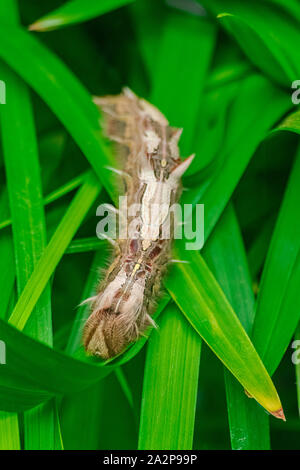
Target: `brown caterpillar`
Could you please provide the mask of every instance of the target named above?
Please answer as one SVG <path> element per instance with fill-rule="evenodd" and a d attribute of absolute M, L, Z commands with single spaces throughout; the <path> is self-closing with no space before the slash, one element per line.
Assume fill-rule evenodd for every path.
<path fill-rule="evenodd" d="M 107 137 L 117 143 L 118 153 L 124 156 L 126 162 L 122 173 L 127 190 L 128 205 L 137 204 L 139 209 L 135 215 L 136 224 L 134 234 L 126 239 L 118 239 L 115 248 L 114 259 L 103 280 L 98 287 L 96 296 L 92 298 L 91 313 L 84 327 L 83 340 L 87 352 L 105 359 L 111 358 L 120 353 L 132 342 L 137 340 L 150 325 L 156 325 L 151 316 L 160 287 L 161 279 L 169 259 L 173 230 L 168 237 L 163 236 L 163 227 L 170 218 L 170 208 L 179 198 L 181 191 L 181 177 L 192 161 L 193 155 L 182 162 L 179 157 L 178 143 L 182 130 L 170 127 L 168 121 L 160 111 L 145 100 L 139 98 L 126 87 L 120 95 L 95 98 L 95 103 L 100 107 L 104 122 L 104 131 Z M 128 224 L 133 220 L 128 217 Z"/>

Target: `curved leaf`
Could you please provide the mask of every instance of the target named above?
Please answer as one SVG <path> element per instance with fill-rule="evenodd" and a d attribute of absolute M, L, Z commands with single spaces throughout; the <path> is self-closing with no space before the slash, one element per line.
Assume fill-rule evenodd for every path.
<path fill-rule="evenodd" d="M 258 0 L 254 0 L 250 3 L 246 2 L 239 2 L 235 0 L 205 0 L 202 2 L 206 8 L 219 18 L 220 24 L 233 35 L 239 45 L 248 56 L 252 62 L 277 83 L 289 88 L 292 81 L 298 78 L 300 71 L 299 65 L 300 61 L 299 47 L 291 47 L 291 44 L 299 44 L 300 38 L 299 27 L 296 21 L 287 21 L 286 13 L 279 7 L 268 2 Z"/>
<path fill-rule="evenodd" d="M 262 362 L 249 338 L 220 287 L 201 256 L 196 252 L 187 251 L 182 243 L 177 243 L 175 250 L 175 256 L 179 259 L 184 259 L 190 263 L 179 264 L 176 270 L 172 270 L 165 283 L 172 297 L 193 326 L 213 351 L 252 396 L 272 414 L 276 414 L 282 407 L 274 386 Z"/>
<path fill-rule="evenodd" d="M 272 78 L 275 81 L 286 86 L 292 79 L 294 73 L 284 56 L 278 47 L 274 47 L 273 42 L 270 42 L 264 30 L 258 32 L 243 19 L 237 16 L 226 13 L 218 15 L 218 19 L 226 28 L 238 41 L 241 47 L 244 51 L 251 59 L 255 65 L 268 73 Z"/>

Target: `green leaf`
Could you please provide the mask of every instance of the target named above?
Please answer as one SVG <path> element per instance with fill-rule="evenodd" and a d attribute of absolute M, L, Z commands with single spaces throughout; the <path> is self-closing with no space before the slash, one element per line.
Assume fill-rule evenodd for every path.
<path fill-rule="evenodd" d="M 185 260 L 190 263 L 179 264 L 177 268 L 172 270 L 165 283 L 172 297 L 193 326 L 213 351 L 252 396 L 271 413 L 276 412 L 281 409 L 281 404 L 274 386 L 262 362 L 249 338 L 217 282 L 201 256 L 197 252 L 186 250 L 183 242 L 175 244 L 175 258 Z"/>
<path fill-rule="evenodd" d="M 15 271 L 13 247 L 11 234 L 7 230 L 3 230 L 0 234 L 0 255 L 5 271 L 4 269 L 0 271 L 0 282 L 2 287 L 0 299 L 0 318 L 4 319 L 7 317 L 7 313 L 10 297 L 13 291 L 15 276 Z M 14 413 L 9 413 L 2 411 L 0 413 L 0 449 L 9 449 L 16 450 L 20 449 L 19 427 L 18 420 L 18 416 Z M 0 212 L 6 215 L 7 205 L 6 194 L 2 192 L 0 200 Z"/>
<path fill-rule="evenodd" d="M 151 3 L 147 0 L 137 0 L 129 7 L 134 26 L 135 32 L 144 64 L 151 82 L 155 79 L 155 74 L 157 62 L 157 52 L 159 47 L 165 20 L 170 11 L 165 8 L 165 6 L 161 0 L 152 0 Z M 134 72 L 134 79 L 136 80 L 138 74 Z"/>
<path fill-rule="evenodd" d="M 98 238 L 92 237 L 89 237 L 85 238 L 81 238 L 75 239 L 71 242 L 69 246 L 65 252 L 67 254 L 79 253 L 83 252 L 87 252 L 101 249 L 106 242 L 105 240 L 99 240 Z"/>
<path fill-rule="evenodd" d="M 276 4 L 286 11 L 293 17 L 300 21 L 300 8 L 299 3 L 295 0 L 288 0 L 290 1 L 282 0 L 264 0 L 267 2 L 271 3 Z"/>
<path fill-rule="evenodd" d="M 1 339 L 6 342 L 8 360 L 5 368 L 0 376 L 0 388 L 1 408 L 9 411 L 13 410 L 18 411 L 30 408 L 56 395 L 76 393 L 92 385 L 134 357 L 141 349 L 147 340 L 147 336 L 143 337 L 123 354 L 106 365 L 101 361 L 95 360 L 86 356 L 83 350 L 81 342 L 81 328 L 89 313 L 87 305 L 82 305 L 78 310 L 67 348 L 67 352 L 78 359 L 73 358 L 61 352 L 50 348 L 36 341 L 4 322 L 0 323 Z M 98 251 L 82 297 L 82 301 L 91 295 L 98 277 L 96 268 L 103 263 L 103 252 Z M 167 303 L 168 299 L 162 298 L 159 304 L 154 317 L 156 319 Z"/>
<path fill-rule="evenodd" d="M 249 267 L 251 274 L 252 279 L 255 280 L 257 277 L 262 266 L 263 266 L 268 249 L 270 241 L 274 227 L 276 218 L 273 214 L 266 221 L 263 225 L 260 231 L 249 248 L 247 256 L 248 256 L 248 261 Z"/>
<path fill-rule="evenodd" d="M 90 207 L 100 191 L 100 185 L 95 175 L 92 172 L 87 175 L 84 183 L 77 193 L 63 218 L 41 257 L 38 261 L 33 272 L 28 281 L 9 319 L 10 323 L 20 329 L 23 329 L 32 312 L 35 305 L 70 242 Z"/>
<path fill-rule="evenodd" d="M 298 288 L 300 280 L 300 227 L 299 218 L 295 216 L 298 210 L 300 202 L 299 180 L 300 176 L 300 153 L 298 149 L 297 157 L 294 163 L 271 242 L 261 281 L 256 313 L 252 336 L 257 349 L 271 375 L 274 373 L 289 343 L 299 321 L 299 301 Z"/>
<path fill-rule="evenodd" d="M 139 449 L 156 450 L 184 450 L 192 449 L 198 379 L 201 340 L 185 319 L 181 319 L 177 308 L 172 302 L 168 306 L 160 317 L 159 329 L 151 334 L 148 344 L 143 388 L 139 442 Z"/>
<path fill-rule="evenodd" d="M 6 268 L 0 271 L 0 285 L 2 286 L 0 298 L 0 318 L 7 318 L 7 309 L 9 304 L 9 300 L 12 293 L 15 279 L 15 268 L 13 248 L 11 233 L 7 229 L 0 232 L 0 256 L 3 264 Z M 3 201 L 3 198 L 0 198 L 0 210 L 4 209 L 5 211 L 6 205 L 6 201 Z"/>
<path fill-rule="evenodd" d="M 101 181 L 106 183 L 107 188 L 111 195 L 116 195 L 112 187 L 112 179 L 108 171 L 104 169 L 105 165 L 114 166 L 114 160 L 101 135 L 99 123 L 99 113 L 89 94 L 78 80 L 64 64 L 51 52 L 30 34 L 18 28 L 10 28 L 2 27 L 0 33 L 0 56 L 39 94 L 70 133 L 93 167 Z"/>
<path fill-rule="evenodd" d="M 214 231 L 208 241 L 204 249 L 204 257 L 224 291 L 226 296 L 235 310 L 239 319 L 247 332 L 251 331 L 254 318 L 254 297 L 248 269 L 246 256 L 240 231 L 232 205 L 230 205 L 224 212 Z M 270 442 L 267 414 L 247 397 L 243 390 L 229 372 L 225 369 L 225 380 L 227 403 L 231 440 L 232 450 L 249 450 L 270 449 Z"/>
<path fill-rule="evenodd" d="M 13 226 L 14 251 L 15 255 L 18 293 L 21 292 L 29 277 L 46 243 L 46 234 L 42 200 L 42 196 L 36 138 L 30 99 L 26 85 L 5 65 L 1 65 L 1 75 L 5 82 L 10 98 L 2 109 L 1 120 L 2 141 Z M 33 410 L 30 415 L 24 415 L 25 434 L 24 432 L 25 448 L 39 448 L 52 449 L 56 448 L 55 436 L 51 429 L 59 427 L 53 404 L 50 404 L 46 413 L 43 406 Z M 27 327 L 27 333 L 49 344 L 52 344 L 52 325 L 50 295 L 50 290 L 47 288 L 37 304 L 30 323 Z M 4 429 L 0 433 L 11 433 L 11 440 L 17 442 L 11 444 L 13 448 L 18 447 L 19 436 L 17 426 L 17 416 L 10 416 L 3 423 L 14 422 L 13 426 L 9 426 L 8 430 Z M 12 7 L 12 15 L 16 14 L 14 2 L 7 8 Z"/>
<path fill-rule="evenodd" d="M 0 320 L 1 339 L 6 343 L 7 363 L 0 377 L 0 386 L 1 408 L 8 411 L 20 411 L 28 409 L 61 394 L 68 394 L 82 390 L 97 381 L 111 371 L 108 367 L 104 370 L 103 365 L 86 360 L 85 362 L 74 359 L 31 338 L 2 320 Z"/>
<path fill-rule="evenodd" d="M 10 325 L 6 322 L 0 319 L 0 327 L 1 339 L 6 343 L 7 357 L 7 363 L 0 376 L 0 389 L 1 409 L 8 411 L 22 411 L 33 407 L 56 396 L 78 392 L 92 385 L 135 356 L 145 344 L 147 337 L 142 338 L 118 358 L 107 364 L 93 358 L 89 358 L 80 350 L 74 348 L 74 355 L 80 357 L 79 360 L 47 346 L 31 338 Z M 162 299 L 156 313 L 155 320 L 166 304 L 166 300 Z M 75 331 L 80 339 L 80 330 Z"/>
<path fill-rule="evenodd" d="M 82 327 L 87 319 L 90 312 L 90 307 L 86 304 L 81 304 L 77 310 L 76 315 L 73 322 L 71 331 L 68 340 L 65 352 L 75 357 L 81 356 L 82 352 Z M 99 240 L 97 240 L 102 246 L 102 250 L 97 252 L 94 257 L 93 261 L 90 266 L 89 275 L 86 281 L 81 297 L 83 301 L 86 299 L 91 297 L 94 293 L 95 286 L 98 279 L 98 270 L 104 267 L 104 261 L 107 255 L 107 246 L 102 244 Z"/>
<path fill-rule="evenodd" d="M 18 421 L 18 416 L 14 413 L 10 413 L 2 411 L 0 413 L 0 427 L 1 431 L 0 436 L 0 450 L 20 450 L 19 430 Z"/>
<path fill-rule="evenodd" d="M 46 235 L 42 201 L 40 175 L 33 120 L 29 97 L 26 87 L 15 74 L 9 71 L 6 67 L 2 67 L 2 73 L 8 88 L 13 94 L 3 110 L 1 118 L 4 153 L 13 224 L 14 246 L 16 261 L 17 281 L 19 292 L 21 292 L 34 267 L 46 242 Z M 36 448 L 55 449 L 55 443 L 54 430 L 57 426 L 53 405 L 48 405 L 48 411 L 44 412 L 43 407 L 33 410 L 30 416 L 25 415 L 24 419 L 25 427 L 25 448 Z M 49 344 L 52 344 L 52 326 L 50 296 L 50 292 L 48 288 L 38 301 L 30 323 L 27 328 L 27 333 Z"/>
<path fill-rule="evenodd" d="M 64 196 L 75 189 L 82 184 L 86 175 L 86 173 L 82 173 L 82 174 L 71 180 L 65 184 L 50 193 L 45 197 L 43 202 L 45 206 L 52 203 L 58 199 Z M 10 225 L 11 225 L 12 221 L 10 218 L 4 218 L 0 223 L 0 230 Z"/>
<path fill-rule="evenodd" d="M 268 73 L 272 79 L 281 84 L 287 85 L 291 80 L 293 73 L 289 65 L 286 61 L 284 55 L 282 58 L 282 53 L 269 39 L 264 29 L 258 31 L 253 28 L 252 24 L 247 23 L 243 18 L 226 13 L 218 15 L 221 24 L 225 26 L 228 31 L 238 40 L 241 47 L 257 67 Z"/>
<path fill-rule="evenodd" d="M 70 396 L 64 397 L 62 405 L 62 422 L 63 434 L 66 439 L 65 447 L 68 449 L 94 449 L 98 448 L 100 438 L 103 434 L 102 430 L 103 422 L 103 414 L 105 414 L 104 406 L 105 391 L 112 396 L 115 392 L 114 388 L 121 386 L 126 398 L 125 404 L 123 399 L 118 401 L 118 413 L 122 413 L 122 406 L 128 407 L 128 403 L 132 409 L 133 403 L 132 392 L 125 376 L 120 367 L 108 369 L 110 372 L 114 370 L 118 378 L 119 384 L 115 381 L 110 382 L 105 380 L 90 387 L 85 388 L 83 392 L 74 393 Z M 82 346 L 82 326 L 90 312 L 89 305 L 82 305 L 78 308 L 66 348 L 66 352 L 71 355 L 78 358 L 85 357 Z M 96 252 L 81 298 L 84 300 L 94 294 L 94 287 L 98 279 L 97 271 L 104 266 L 106 256 L 106 252 Z M 85 428 L 85 433 L 81 436 L 73 436 L 74 421 L 82 423 Z M 110 409 L 106 411 L 108 415 L 112 414 Z M 81 406 L 83 401 L 86 406 Z"/>
<path fill-rule="evenodd" d="M 279 125 L 273 132 L 284 131 L 289 131 L 294 132 L 298 134 L 300 134 L 300 111 L 296 111 L 288 115 Z"/>
<path fill-rule="evenodd" d="M 270 84 L 270 82 L 258 76 L 252 76 L 244 80 L 244 86 L 233 106 L 229 122 L 230 127 L 223 148 L 224 156 L 221 160 L 222 164 L 217 169 L 210 185 L 201 192 L 201 188 L 196 190 L 191 190 L 182 198 L 184 203 L 202 201 L 207 209 L 205 216 L 205 232 L 207 238 L 219 218 L 256 147 L 261 140 L 266 135 L 267 130 L 290 105 L 285 95 L 278 94 L 278 90 Z M 167 279 L 167 285 L 170 294 L 178 296 L 178 304 L 196 330 L 200 333 L 200 325 L 196 324 L 195 313 L 196 306 L 191 302 L 187 302 L 187 291 L 181 287 L 185 284 L 179 272 L 183 267 L 173 266 L 173 288 Z M 212 312 L 209 304 L 203 310 L 203 315 L 207 315 L 208 324 L 214 325 L 212 314 L 220 315 L 220 307 L 214 306 Z M 263 107 L 252 107 L 250 104 L 256 96 L 260 87 L 258 106 L 263 105 L 264 100 L 274 105 L 268 108 L 271 112 L 268 117 L 266 110 L 262 116 Z M 196 273 L 195 279 L 202 279 L 203 273 L 199 274 L 199 266 L 204 263 L 200 255 L 195 267 Z M 229 356 L 227 364 L 225 357 L 229 350 L 223 350 L 221 356 L 217 353 L 220 359 L 228 366 L 231 361 Z M 175 254 L 175 258 L 188 259 L 189 252 L 181 250 L 180 254 Z M 259 359 L 248 337 L 246 343 L 251 345 L 251 349 L 264 371 L 264 376 L 266 372 Z M 215 352 L 214 345 L 214 335 L 205 339 Z M 211 288 L 217 288 L 216 292 L 210 294 L 210 298 L 219 298 L 219 285 Z M 231 329 L 222 333 L 227 337 L 227 341 L 234 335 Z M 240 332 L 243 336 L 242 328 L 239 324 L 239 333 L 237 333 L 237 342 Z M 243 372 L 252 381 L 248 375 L 246 367 Z M 246 115 L 242 112 L 245 108 L 249 111 Z M 234 354 L 239 354 L 239 346 Z M 232 316 L 234 317 L 233 310 L 229 308 Z M 203 283 L 198 289 L 203 289 Z M 242 120 L 241 116 L 246 116 Z M 260 383 L 255 384 L 260 387 Z"/>
<path fill-rule="evenodd" d="M 187 192 L 183 194 L 181 200 L 182 204 L 190 203 L 195 204 L 201 202 L 205 207 L 205 239 L 207 239 L 225 207 L 260 142 L 265 138 L 270 128 L 291 106 L 290 98 L 268 80 L 259 75 L 252 75 L 243 79 L 239 87 L 239 92 L 232 104 L 230 112 L 227 117 L 226 138 L 223 143 L 218 165 L 209 181 L 198 188 L 192 188 Z M 256 104 L 252 106 L 254 99 Z"/>
<path fill-rule="evenodd" d="M 219 18 L 221 24 L 234 36 L 242 50 L 246 53 L 252 62 L 276 82 L 286 87 L 290 87 L 291 82 L 299 76 L 299 63 L 300 56 L 298 48 L 291 48 L 290 44 L 298 44 L 300 37 L 299 28 L 296 22 L 292 21 L 287 21 L 286 16 L 281 9 L 269 4 L 272 2 L 252 1 L 251 4 L 244 2 L 238 2 L 234 0 L 213 0 L 208 2 L 205 0 L 203 3 L 206 8 Z"/>
<path fill-rule="evenodd" d="M 61 421 L 63 438 L 66 450 L 98 450 L 103 430 L 102 414 L 104 405 L 103 400 L 104 397 L 103 380 L 87 388 L 83 391 L 64 396 L 61 403 Z M 76 422 L 76 429 L 79 425 L 81 433 L 74 432 L 74 425 Z"/>
<path fill-rule="evenodd" d="M 49 31 L 61 28 L 70 25 L 83 22 L 94 18 L 133 2 L 135 0 L 89 0 L 88 4 L 85 0 L 72 0 L 67 2 L 66 2 L 60 7 L 39 19 L 29 26 L 29 30 L 38 31 Z"/>
<path fill-rule="evenodd" d="M 195 138 L 195 132 L 197 121 L 201 113 L 202 92 L 215 45 L 216 31 L 214 25 L 206 19 L 190 16 L 185 16 L 173 11 L 167 18 L 161 40 L 159 56 L 156 61 L 150 102 L 154 104 L 166 115 L 172 126 L 184 128 L 180 141 L 181 154 L 185 155 L 194 152 Z M 199 56 L 200 60 L 195 63 L 195 58 Z M 184 57 L 185 67 L 181 66 Z M 173 87 L 169 86 L 172 79 Z M 196 155 L 197 160 L 201 155 Z M 193 163 L 189 171 L 192 171 Z"/>

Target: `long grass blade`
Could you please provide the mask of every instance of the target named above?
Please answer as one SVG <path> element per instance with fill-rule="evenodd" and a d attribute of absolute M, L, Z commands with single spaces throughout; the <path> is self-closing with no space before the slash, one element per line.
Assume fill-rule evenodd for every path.
<path fill-rule="evenodd" d="M 299 50 L 296 48 L 291 48 L 289 44 L 298 43 L 300 39 L 299 28 L 296 21 L 286 21 L 285 16 L 280 9 L 273 6 L 268 2 L 261 2 L 256 0 L 250 4 L 229 0 L 222 1 L 218 0 L 208 1 L 204 0 L 203 4 L 214 15 L 218 15 L 221 25 L 225 27 L 236 40 L 241 48 L 247 55 L 253 63 L 271 77 L 274 82 L 286 86 L 299 75 Z M 280 41 L 277 39 L 280 35 Z M 264 20 L 268 17 L 268 21 Z"/>
<path fill-rule="evenodd" d="M 84 173 L 71 180 L 67 183 L 58 188 L 47 195 L 44 199 L 44 205 L 47 205 L 52 203 L 56 201 L 67 194 L 80 186 L 83 182 L 86 175 L 86 173 Z M 11 225 L 12 221 L 11 218 L 4 218 L 0 223 L 0 230 L 10 225 Z"/>
<path fill-rule="evenodd" d="M 50 31 L 78 23 L 80 23 L 94 18 L 133 2 L 135 0 L 100 0 L 89 0 L 88 4 L 85 0 L 72 0 L 66 2 L 60 7 L 41 18 L 29 26 L 29 30 L 36 31 Z"/>
<path fill-rule="evenodd" d="M 11 94 L 1 116 L 2 134 L 7 180 L 13 224 L 13 233 L 18 293 L 22 291 L 46 243 L 46 233 L 42 199 L 41 181 L 33 117 L 29 95 L 26 86 L 7 66 L 3 66 L 2 74 Z M 24 416 L 24 437 L 26 449 L 56 449 L 56 443 L 54 430 L 59 428 L 54 403 L 36 408 Z M 40 298 L 35 308 L 34 314 L 26 329 L 28 334 L 48 344 L 52 345 L 52 327 L 50 289 L 50 285 Z M 14 9 L 13 2 L 6 6 Z"/>
<path fill-rule="evenodd" d="M 56 56 L 29 33 L 19 28 L 0 28 L 0 55 L 41 97 L 68 130 L 87 158 L 101 181 L 105 183 L 110 194 L 114 197 L 117 189 L 113 188 L 112 177 L 108 170 L 103 169 L 106 165 L 115 166 L 115 160 L 102 137 L 99 122 L 99 113 L 88 92 L 66 66 Z"/>
<path fill-rule="evenodd" d="M 185 259 L 189 264 L 178 264 L 177 269 L 172 271 L 166 281 L 171 296 L 196 330 L 243 386 L 256 400 L 272 414 L 280 413 L 282 407 L 274 386 L 259 356 L 219 285 L 199 253 L 185 250 L 184 243 L 176 243 L 175 255 L 176 259 Z"/>
<path fill-rule="evenodd" d="M 253 340 L 269 372 L 273 374 L 279 364 L 299 321 L 299 301 L 298 288 L 300 280 L 300 227 L 299 218 L 294 216 L 298 210 L 300 202 L 299 180 L 300 176 L 300 151 L 299 148 L 296 157 L 276 224 L 265 264 L 258 297 L 257 308 L 253 330 Z"/>
<path fill-rule="evenodd" d="M 35 305 L 66 249 L 77 230 L 88 210 L 100 191 L 100 185 L 94 173 L 89 173 L 86 178 L 84 183 L 75 196 L 66 213 L 39 260 L 22 293 L 9 319 L 10 323 L 20 329 L 23 329 L 30 316 Z"/>
<path fill-rule="evenodd" d="M 248 270 L 246 255 L 237 221 L 233 207 L 229 206 L 225 211 L 205 247 L 204 256 L 224 291 L 246 331 L 250 332 L 254 321 L 255 303 L 250 276 Z M 248 398 L 243 390 L 229 372 L 225 369 L 225 381 L 228 413 L 232 450 L 261 450 L 270 448 L 270 441 L 268 425 L 268 417 L 264 410 L 260 409 L 253 401 Z"/>
<path fill-rule="evenodd" d="M 144 378 L 139 439 L 139 449 L 156 450 L 184 450 L 192 449 L 199 367 L 201 340 L 185 319 L 178 314 L 178 308 L 170 302 L 160 318 L 158 331 L 153 332 L 149 340 Z"/>

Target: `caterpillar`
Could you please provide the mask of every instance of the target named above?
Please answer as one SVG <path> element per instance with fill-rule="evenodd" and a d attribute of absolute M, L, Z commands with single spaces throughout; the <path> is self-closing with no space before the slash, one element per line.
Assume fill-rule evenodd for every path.
<path fill-rule="evenodd" d="M 138 210 L 135 214 L 136 225 L 132 235 L 124 239 L 119 238 L 114 245 L 114 258 L 98 288 L 96 295 L 91 299 L 91 313 L 86 322 L 83 332 L 83 341 L 87 353 L 106 359 L 111 358 L 121 353 L 131 343 L 137 340 L 149 326 L 156 326 L 152 316 L 155 306 L 155 302 L 159 294 L 161 281 L 169 261 L 173 231 L 167 237 L 163 235 L 163 228 L 170 215 L 170 208 L 179 199 L 181 192 L 181 177 L 193 160 L 194 154 L 182 161 L 179 156 L 178 143 L 182 130 L 170 126 L 165 116 L 155 107 L 145 100 L 137 97 L 131 90 L 125 87 L 120 95 L 97 97 L 93 100 L 100 109 L 103 120 L 103 128 L 105 136 L 115 143 L 117 152 L 124 160 L 121 174 L 125 185 L 128 205 L 137 204 Z M 132 218 L 127 215 L 129 224 Z"/>

